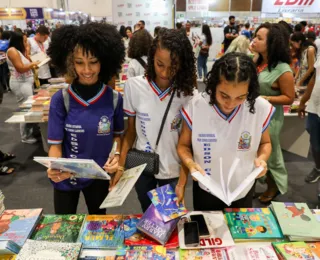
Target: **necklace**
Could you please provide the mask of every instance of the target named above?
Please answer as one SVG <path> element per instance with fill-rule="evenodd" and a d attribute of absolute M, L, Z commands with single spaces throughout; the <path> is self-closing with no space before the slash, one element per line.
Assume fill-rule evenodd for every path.
<path fill-rule="evenodd" d="M 265 65 L 261 65 L 257 66 L 257 74 L 259 75 L 264 69 L 268 67 L 268 64 L 263 64 Z"/>

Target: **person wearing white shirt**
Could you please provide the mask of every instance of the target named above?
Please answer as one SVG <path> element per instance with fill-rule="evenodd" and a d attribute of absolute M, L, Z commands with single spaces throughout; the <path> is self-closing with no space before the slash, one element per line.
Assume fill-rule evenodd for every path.
<path fill-rule="evenodd" d="M 135 145 L 136 149 L 146 152 L 155 152 L 159 155 L 160 161 L 159 173 L 154 175 L 148 175 L 143 173 L 138 180 L 135 186 L 143 212 L 150 206 L 151 202 L 147 194 L 147 192 L 159 186 L 170 184 L 175 187 L 177 194 L 184 193 L 184 186 L 177 184 L 179 177 L 185 169 L 181 164 L 176 148 L 181 128 L 182 117 L 179 111 L 191 99 L 194 94 L 196 85 L 196 75 L 195 60 L 191 45 L 185 33 L 171 29 L 163 29 L 158 37 L 154 39 L 149 52 L 148 60 L 148 64 L 145 76 L 140 76 L 128 79 L 126 83 L 124 97 L 124 111 L 128 116 L 128 129 L 125 134 L 119 164 L 120 166 L 116 175 L 111 182 L 111 188 L 116 184 L 123 172 L 128 151 Z M 167 115 L 157 149 L 155 146 L 159 132 L 161 123 L 170 99 L 173 94 L 173 99 Z"/>
<path fill-rule="evenodd" d="M 45 54 L 46 56 L 46 52 L 49 47 L 50 39 L 49 40 L 49 35 L 50 33 L 48 28 L 42 25 L 36 30 L 36 34 L 33 38 L 29 38 L 28 40 L 30 47 L 30 55 L 32 56 L 41 52 Z M 40 67 L 38 72 L 38 76 L 41 85 L 49 83 L 48 82 L 48 81 L 51 77 L 50 68 L 48 63 Z"/>
<path fill-rule="evenodd" d="M 127 77 L 130 78 L 142 75 L 144 75 L 147 64 L 147 55 L 153 40 L 152 37 L 149 32 L 144 29 L 142 29 L 133 34 L 133 35 L 129 43 L 128 56 L 131 60 L 129 64 L 127 73 Z"/>
<path fill-rule="evenodd" d="M 307 130 L 310 135 L 310 141 L 311 149 L 315 165 L 312 171 L 304 178 L 307 183 L 313 183 L 317 182 L 320 178 L 320 61 L 319 59 L 314 63 L 315 72 L 309 83 L 305 92 L 301 99 L 299 107 L 298 112 L 301 118 L 305 118 L 305 112 L 308 112 L 307 122 L 306 126 Z"/>
<path fill-rule="evenodd" d="M 194 96 L 192 100 L 182 108 L 181 113 L 184 119 L 177 149 L 182 163 L 187 166 L 191 173 L 198 171 L 204 175 L 210 176 L 213 181 L 220 185 L 220 157 L 223 162 L 222 170 L 225 180 L 232 164 L 236 158 L 241 159 L 231 180 L 229 188 L 232 192 L 256 167 L 262 166 L 264 169 L 257 178 L 264 176 L 267 171 L 267 161 L 271 153 L 271 143 L 268 128 L 270 121 L 275 109 L 270 103 L 259 96 L 259 85 L 255 66 L 251 58 L 242 53 L 230 53 L 225 55 L 214 64 L 208 75 L 206 91 Z M 194 210 L 201 211 L 222 210 L 228 206 L 221 200 L 213 195 L 202 185 L 194 180 L 193 185 L 193 200 Z M 230 207 L 241 208 L 252 208 L 254 181 L 237 196 Z M 180 175 L 180 179 L 186 180 L 187 176 Z M 177 200 L 182 201 L 184 196 L 180 196 Z"/>

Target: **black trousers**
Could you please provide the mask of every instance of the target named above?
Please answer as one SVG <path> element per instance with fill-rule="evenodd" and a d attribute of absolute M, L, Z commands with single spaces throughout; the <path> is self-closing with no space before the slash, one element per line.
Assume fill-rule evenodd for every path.
<path fill-rule="evenodd" d="M 106 209 L 98 209 L 108 194 L 109 185 L 109 181 L 103 180 L 94 180 L 94 182 L 87 187 L 81 190 L 84 196 L 85 200 L 88 210 L 89 214 L 94 215 L 102 215 L 106 214 Z M 54 189 L 54 202 L 55 214 L 76 214 L 79 199 L 80 195 L 80 190 L 76 191 L 63 191 Z"/>
<path fill-rule="evenodd" d="M 139 178 L 135 185 L 135 187 L 142 210 L 144 212 L 147 210 L 151 203 L 151 201 L 148 196 L 147 192 L 156 188 L 159 187 L 169 184 L 171 184 L 175 187 L 178 181 L 178 178 L 166 179 L 157 179 L 153 176 L 147 176 L 142 174 Z"/>
<path fill-rule="evenodd" d="M 207 192 L 199 187 L 199 183 L 195 181 L 193 181 L 193 200 L 194 210 L 197 211 L 215 211 L 222 210 L 226 208 L 252 208 L 253 195 L 254 191 L 255 185 L 251 188 L 247 195 L 243 198 L 233 202 L 230 206 L 227 205 L 222 201 L 218 198 Z"/>
<path fill-rule="evenodd" d="M 51 78 L 45 79 L 40 79 L 39 77 L 40 85 L 49 84 L 48 80 Z"/>

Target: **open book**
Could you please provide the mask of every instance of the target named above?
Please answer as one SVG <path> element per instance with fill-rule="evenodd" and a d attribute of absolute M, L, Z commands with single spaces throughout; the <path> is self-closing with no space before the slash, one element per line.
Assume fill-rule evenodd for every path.
<path fill-rule="evenodd" d="M 71 172 L 75 178 L 83 178 L 94 179 L 111 180 L 110 176 L 93 160 L 89 159 L 81 159 L 63 158 L 41 157 L 34 157 L 34 161 L 39 163 L 48 168 L 59 170 L 66 172 Z"/>
<path fill-rule="evenodd" d="M 51 60 L 45 53 L 41 52 L 36 54 L 30 57 L 32 61 L 33 62 L 37 62 L 37 61 L 41 62 L 36 66 L 40 67 L 46 64 Z"/>
<path fill-rule="evenodd" d="M 210 176 L 204 175 L 197 171 L 191 174 L 197 180 L 204 186 L 209 190 L 209 192 L 221 200 L 230 207 L 232 203 L 239 195 L 243 191 L 248 187 L 263 170 L 263 167 L 258 167 L 247 176 L 239 185 L 233 192 L 229 189 L 231 181 L 235 172 L 240 159 L 236 158 L 232 164 L 230 169 L 228 175 L 227 181 L 225 181 L 225 177 L 223 173 L 222 158 L 220 158 L 220 177 L 221 183 L 217 183 L 216 181 L 212 180 Z"/>

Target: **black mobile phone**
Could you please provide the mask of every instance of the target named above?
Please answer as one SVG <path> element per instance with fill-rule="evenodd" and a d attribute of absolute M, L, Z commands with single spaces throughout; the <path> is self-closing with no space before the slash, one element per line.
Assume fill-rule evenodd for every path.
<path fill-rule="evenodd" d="M 199 233 L 200 237 L 203 236 L 208 236 L 210 235 L 204 216 L 201 214 L 197 215 L 191 215 L 190 217 L 191 221 L 194 221 L 198 223 Z"/>
<path fill-rule="evenodd" d="M 195 247 L 199 245 L 200 240 L 199 235 L 199 231 L 197 222 L 191 221 L 192 222 L 188 222 L 184 223 L 184 231 L 185 245 L 188 247 Z"/>

